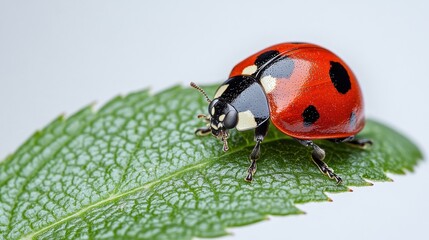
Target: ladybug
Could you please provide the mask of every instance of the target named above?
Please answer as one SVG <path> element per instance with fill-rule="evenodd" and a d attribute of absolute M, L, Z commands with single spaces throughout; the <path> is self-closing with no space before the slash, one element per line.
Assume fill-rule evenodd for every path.
<path fill-rule="evenodd" d="M 341 184 L 342 180 L 323 160 L 326 152 L 311 140 L 324 139 L 339 143 L 345 142 L 362 147 L 373 143 L 367 139 L 355 139 L 354 136 L 362 130 L 365 124 L 363 98 L 357 79 L 345 62 L 329 50 L 314 44 L 290 42 L 278 44 L 267 48 L 254 54 L 237 64 L 232 70 L 227 80 L 216 91 L 212 101 L 204 91 L 194 83 L 190 85 L 199 90 L 209 103 L 207 116 L 202 114 L 198 116 L 207 122 L 207 127 L 198 128 L 195 132 L 199 136 L 211 134 L 223 142 L 223 150 L 228 151 L 228 130 L 235 128 L 239 131 L 254 129 L 254 138 L 256 143 L 250 155 L 250 163 L 245 180 L 251 182 L 256 171 L 256 162 L 260 155 L 260 146 L 267 134 L 270 122 L 283 133 L 293 138 L 303 145 L 312 148 L 312 159 L 322 173 Z"/>

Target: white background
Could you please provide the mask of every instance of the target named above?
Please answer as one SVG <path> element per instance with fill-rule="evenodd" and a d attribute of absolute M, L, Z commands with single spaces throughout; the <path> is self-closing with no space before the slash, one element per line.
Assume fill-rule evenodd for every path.
<path fill-rule="evenodd" d="M 425 2 L 363 1 L 292 1 L 134 1 L 6 1 L 0 0 L 0 159 L 11 153 L 36 130 L 40 129 L 61 113 L 71 114 L 86 105 L 96 101 L 99 106 L 114 96 L 149 87 L 156 92 L 178 83 L 186 85 L 191 81 L 202 84 L 223 82 L 234 64 L 256 51 L 276 43 L 287 41 L 305 41 L 319 44 L 335 52 L 345 60 L 357 75 L 364 93 L 367 116 L 383 121 L 411 137 L 428 156 L 428 106 L 429 6 Z M 272 217 L 267 221 L 249 226 L 230 229 L 234 236 L 225 239 L 428 239 L 429 215 L 429 165 L 423 161 L 414 173 L 403 176 L 393 176 L 395 183 L 376 183 L 374 187 L 354 188 L 354 193 L 330 194 L 334 203 L 313 203 L 299 206 L 308 213 L 302 216 Z"/>

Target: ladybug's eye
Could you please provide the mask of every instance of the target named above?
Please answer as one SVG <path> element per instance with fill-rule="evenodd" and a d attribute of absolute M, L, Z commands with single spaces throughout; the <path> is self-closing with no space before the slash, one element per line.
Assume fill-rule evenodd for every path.
<path fill-rule="evenodd" d="M 216 109 L 215 109 L 216 107 L 215 106 L 220 102 L 218 101 L 220 100 L 216 99 L 212 101 L 211 101 L 208 107 L 208 111 L 211 116 L 214 116 L 215 114 Z"/>
<path fill-rule="evenodd" d="M 223 120 L 223 126 L 224 124 L 225 128 L 230 129 L 234 128 L 237 125 L 238 121 L 238 114 L 236 110 L 230 110 L 225 116 Z"/>

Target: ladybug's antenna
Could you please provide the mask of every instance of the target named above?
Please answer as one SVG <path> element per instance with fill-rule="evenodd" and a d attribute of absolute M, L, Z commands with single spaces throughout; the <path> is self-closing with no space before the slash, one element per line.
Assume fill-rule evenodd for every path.
<path fill-rule="evenodd" d="M 202 88 L 201 88 L 193 82 L 192 83 L 191 81 L 190 86 L 196 89 L 202 93 L 205 97 L 207 101 L 208 102 L 210 103 L 211 101 L 208 96 Z"/>

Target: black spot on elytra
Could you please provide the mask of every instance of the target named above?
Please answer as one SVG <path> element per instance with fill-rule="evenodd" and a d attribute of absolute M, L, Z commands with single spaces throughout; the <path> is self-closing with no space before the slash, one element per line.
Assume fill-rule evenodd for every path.
<path fill-rule="evenodd" d="M 304 42 L 289 42 L 292 44 L 307 44 Z"/>
<path fill-rule="evenodd" d="M 271 51 L 267 51 L 258 56 L 256 60 L 255 61 L 255 65 L 259 68 L 266 63 L 274 58 L 280 54 L 279 51 L 273 50 L 269 50 Z"/>
<path fill-rule="evenodd" d="M 315 106 L 311 105 L 310 105 L 303 111 L 302 115 L 304 124 L 304 126 L 309 126 L 316 122 L 319 118 L 320 116 Z"/>
<path fill-rule="evenodd" d="M 330 67 L 329 74 L 332 82 L 337 91 L 342 94 L 346 94 L 351 88 L 351 84 L 349 76 L 346 69 L 344 67 L 341 63 L 330 61 Z"/>
<path fill-rule="evenodd" d="M 277 60 L 268 66 L 266 68 L 262 73 L 261 78 L 270 75 L 275 78 L 290 78 L 293 72 L 295 65 L 293 59 L 292 59 L 287 56 L 285 56 Z"/>

